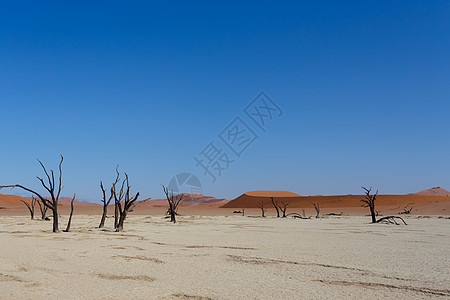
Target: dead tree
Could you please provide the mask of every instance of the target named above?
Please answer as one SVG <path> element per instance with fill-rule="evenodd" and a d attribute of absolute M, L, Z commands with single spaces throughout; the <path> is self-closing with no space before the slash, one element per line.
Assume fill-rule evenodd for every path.
<path fill-rule="evenodd" d="M 277 218 L 281 217 L 280 216 L 280 210 L 278 205 L 278 201 L 275 201 L 273 197 L 271 197 L 271 202 L 275 209 L 277 214 Z"/>
<path fill-rule="evenodd" d="M 359 200 L 364 203 L 363 204 L 362 207 L 369 207 L 371 216 L 372 223 L 377 223 L 376 217 L 375 204 L 376 198 L 378 194 L 378 189 L 377 192 L 375 194 L 371 195 L 372 187 L 368 189 L 364 187 L 362 187 L 365 191 L 365 195 L 364 199 Z"/>
<path fill-rule="evenodd" d="M 59 232 L 58 217 L 58 203 L 60 195 L 62 188 L 62 169 L 63 157 L 61 154 L 61 159 L 59 165 L 59 175 L 58 180 L 59 181 L 55 182 L 55 178 L 54 171 L 50 169 L 50 175 L 47 171 L 45 167 L 42 162 L 38 160 L 46 176 L 47 184 L 42 178 L 38 177 L 37 178 L 45 189 L 50 195 L 50 200 L 46 199 L 38 193 L 33 190 L 23 186 L 19 184 L 12 185 L 0 186 L 0 188 L 20 188 L 33 194 L 39 198 L 43 205 L 50 209 L 53 215 L 53 232 Z"/>
<path fill-rule="evenodd" d="M 290 204 L 282 202 L 281 203 L 279 206 L 279 209 L 282 213 L 282 218 L 286 218 L 286 216 L 287 206 Z"/>
<path fill-rule="evenodd" d="M 412 205 L 408 210 L 408 206 L 412 204 L 407 204 L 409 205 L 406 205 L 402 212 L 399 212 L 399 214 L 410 214 L 413 208 Z"/>
<path fill-rule="evenodd" d="M 115 231 L 118 232 L 122 231 L 124 222 L 130 209 L 136 201 L 139 196 L 139 192 L 136 193 L 135 196 L 131 196 L 130 191 L 131 187 L 129 184 L 129 179 L 127 174 L 125 172 L 125 178 L 123 181 L 119 195 L 114 191 L 115 206 L 117 210 L 118 214 L 118 219 L 115 223 Z"/>
<path fill-rule="evenodd" d="M 30 203 L 25 202 L 27 201 L 21 200 L 21 202 L 23 202 L 25 204 L 28 209 L 30 213 L 31 220 L 35 219 L 34 218 L 34 212 L 36 200 L 33 195 Z"/>
<path fill-rule="evenodd" d="M 65 230 L 62 231 L 66 232 L 69 232 L 70 230 L 71 223 L 74 207 L 73 202 L 74 204 L 75 197 L 75 193 L 71 201 L 71 209 L 69 218 L 67 226 Z"/>
<path fill-rule="evenodd" d="M 162 185 L 164 193 L 168 202 L 169 207 L 167 213 L 168 216 L 170 216 L 170 222 L 176 223 L 176 215 L 178 215 L 177 210 L 178 212 L 178 206 L 183 199 L 185 198 L 185 194 L 180 194 L 176 196 L 173 194 L 173 190 L 169 193 L 168 187 Z"/>
<path fill-rule="evenodd" d="M 266 208 L 264 206 L 264 202 L 262 201 L 261 200 L 258 204 L 258 206 L 261 210 L 261 217 L 265 218 L 265 214 Z"/>
<path fill-rule="evenodd" d="M 101 182 L 100 180 L 100 185 L 102 192 L 103 197 L 102 199 L 103 207 L 103 211 L 101 219 L 99 226 L 99 228 L 103 228 L 106 219 L 108 206 L 114 197 L 116 184 L 119 182 L 119 174 L 118 167 L 116 167 L 116 178 L 114 182 L 111 187 L 110 192 L 108 199 L 106 199 L 106 192 L 103 186 L 102 180 Z M 117 225 L 117 216 L 115 219 L 115 225 Z M 115 205 L 115 208 L 117 208 L 117 205 Z"/>
<path fill-rule="evenodd" d="M 320 218 L 320 208 L 319 203 L 313 203 L 314 208 L 316 212 L 316 217 L 314 218 Z"/>
<path fill-rule="evenodd" d="M 39 206 L 39 207 L 41 214 L 41 219 L 44 220 L 49 220 L 48 216 L 47 218 L 46 216 L 46 212 L 47 214 L 48 207 L 43 204 L 41 204 L 41 203 L 37 198 L 36 202 Z"/>

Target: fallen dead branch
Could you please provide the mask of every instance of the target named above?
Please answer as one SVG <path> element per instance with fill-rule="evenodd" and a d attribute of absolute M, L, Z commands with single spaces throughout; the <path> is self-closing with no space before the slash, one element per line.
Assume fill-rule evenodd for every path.
<path fill-rule="evenodd" d="M 404 225 L 408 225 L 407 224 L 404 220 L 404 219 L 398 216 L 387 216 L 382 218 L 381 218 L 376 221 L 376 223 L 386 223 L 391 224 L 400 225 L 400 224 L 396 222 L 396 218 L 397 219 L 401 220 L 404 224 Z"/>
<path fill-rule="evenodd" d="M 343 212 L 338 213 L 334 213 L 332 212 L 324 215 L 327 216 L 342 216 L 343 214 Z"/>
<path fill-rule="evenodd" d="M 310 217 L 303 216 L 297 213 L 290 213 L 285 216 L 291 216 L 292 218 L 305 219 L 311 219 L 311 215 Z"/>

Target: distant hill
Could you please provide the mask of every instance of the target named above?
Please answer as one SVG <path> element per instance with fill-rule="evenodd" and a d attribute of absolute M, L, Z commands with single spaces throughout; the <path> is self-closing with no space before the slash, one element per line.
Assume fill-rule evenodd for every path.
<path fill-rule="evenodd" d="M 290 208 L 308 208 L 312 207 L 312 203 L 318 203 L 323 208 L 361 207 L 361 203 L 360 201 L 365 196 L 361 195 L 345 195 L 323 196 L 289 196 L 295 193 L 274 191 L 257 191 L 255 192 L 248 192 L 225 204 L 221 208 L 257 208 L 259 203 L 263 202 L 268 209 L 272 207 L 271 200 L 271 196 L 277 201 L 288 203 Z M 378 195 L 377 200 L 377 205 L 382 206 L 405 206 L 411 204 L 425 204 L 450 201 L 450 197 L 444 196 L 415 195 L 409 194 L 411 195 Z"/>
<path fill-rule="evenodd" d="M 411 194 L 413 195 L 432 196 L 450 196 L 450 192 L 440 187 L 435 187 L 433 188 L 421 191 L 417 193 Z"/>
<path fill-rule="evenodd" d="M 217 199 L 211 196 L 205 196 L 201 194 L 191 194 L 183 193 L 184 199 L 180 202 L 180 207 L 196 206 L 215 207 L 219 207 L 224 205 L 230 201 L 225 199 Z M 148 206 L 167 206 L 167 199 L 153 199 L 148 201 L 142 205 L 143 207 Z"/>
<path fill-rule="evenodd" d="M 16 195 L 8 195 L 0 194 L 0 206 L 4 207 L 13 206 L 22 206 L 24 205 L 22 201 L 22 200 L 28 202 L 28 204 L 31 200 L 31 197 L 23 197 Z M 86 201 L 79 201 L 75 200 L 73 205 L 80 206 L 99 206 L 99 204 L 94 203 Z M 65 197 L 61 197 L 59 200 L 59 204 L 64 205 L 62 206 L 69 205 L 72 199 L 72 198 Z M 49 197 L 45 197 L 46 199 Z"/>
<path fill-rule="evenodd" d="M 78 201 L 75 197 L 74 204 L 75 205 L 80 206 L 78 205 L 93 206 L 100 206 L 100 204 L 95 203 L 87 201 Z M 59 200 L 59 204 L 63 204 L 63 205 L 67 204 L 70 205 L 72 198 L 66 197 L 61 197 Z M 31 199 L 30 197 L 29 199 Z"/>
<path fill-rule="evenodd" d="M 14 195 L 8 195 L 0 194 L 0 205 L 1 207 L 16 206 L 24 205 L 21 201 L 21 200 L 28 201 L 28 199 L 20 196 Z"/>
<path fill-rule="evenodd" d="M 284 202 L 295 203 L 301 202 L 305 197 L 299 195 L 295 193 L 287 191 L 251 191 L 246 193 L 245 193 L 233 200 L 229 202 L 222 206 L 224 208 L 256 208 L 261 201 L 265 202 L 270 203 L 272 197 L 275 200 Z"/>

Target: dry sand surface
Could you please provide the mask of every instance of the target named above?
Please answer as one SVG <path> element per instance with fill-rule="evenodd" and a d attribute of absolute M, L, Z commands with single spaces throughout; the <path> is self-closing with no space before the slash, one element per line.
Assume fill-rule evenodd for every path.
<path fill-rule="evenodd" d="M 182 216 L 176 225 L 156 216 L 130 215 L 123 233 L 111 232 L 112 219 L 108 218 L 107 229 L 96 229 L 100 216 L 75 215 L 72 223 L 73 233 L 51 233 L 51 222 L 28 219 L 24 216 L 0 216 L 0 294 L 2 299 L 300 299 L 368 299 L 391 298 L 403 299 L 450 298 L 450 219 L 407 216 L 408 226 L 368 224 L 368 217 L 335 217 L 305 220 L 232 216 Z M 61 225 L 65 223 L 66 217 L 62 216 Z"/>

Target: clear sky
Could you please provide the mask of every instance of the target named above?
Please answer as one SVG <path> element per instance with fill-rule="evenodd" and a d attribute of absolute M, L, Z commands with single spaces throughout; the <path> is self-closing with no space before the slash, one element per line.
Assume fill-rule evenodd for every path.
<path fill-rule="evenodd" d="M 264 2 L 227 1 L 216 5 L 209 1 L 158 1 L 2 1 L 0 11 L 0 79 L 1 127 L 0 184 L 18 183 L 38 188 L 36 176 L 42 174 L 36 159 L 40 159 L 50 168 L 57 168 L 60 153 L 64 155 L 64 196 L 77 193 L 78 199 L 98 201 L 101 195 L 98 181 L 112 182 L 116 164 L 129 174 L 133 187 L 145 197 L 160 198 L 162 194 L 161 184 L 167 184 L 173 176 L 181 172 L 191 172 L 199 178 L 204 194 L 231 199 L 249 190 L 288 190 L 304 195 L 361 193 L 361 185 L 372 185 L 383 193 L 408 193 L 435 186 L 450 188 L 450 1 L 352 1 Z M 267 120 L 265 133 L 245 114 L 244 109 L 261 91 L 265 92 L 283 112 Z M 214 182 L 195 161 L 212 141 L 232 162 Z M 258 137 L 238 156 L 223 144 L 220 135 L 226 129 L 237 129 L 231 122 L 237 117 Z"/>

